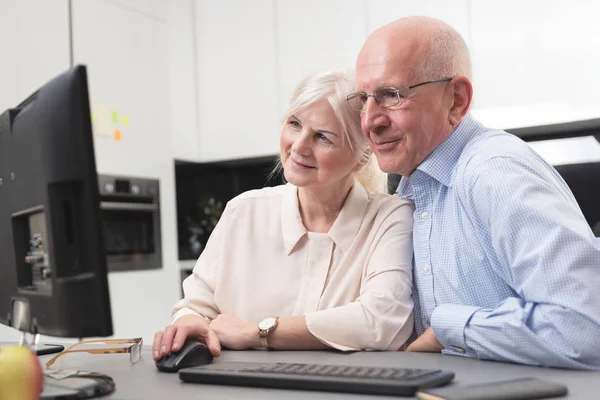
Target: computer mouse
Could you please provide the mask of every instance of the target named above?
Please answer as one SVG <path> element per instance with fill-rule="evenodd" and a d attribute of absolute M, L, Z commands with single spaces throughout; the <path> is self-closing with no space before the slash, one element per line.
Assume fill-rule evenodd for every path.
<path fill-rule="evenodd" d="M 213 361 L 213 356 L 205 344 L 197 340 L 192 339 L 188 339 L 179 351 L 170 353 L 159 360 L 155 363 L 158 370 L 162 372 L 176 372 L 183 368 L 191 367 L 209 364 Z"/>

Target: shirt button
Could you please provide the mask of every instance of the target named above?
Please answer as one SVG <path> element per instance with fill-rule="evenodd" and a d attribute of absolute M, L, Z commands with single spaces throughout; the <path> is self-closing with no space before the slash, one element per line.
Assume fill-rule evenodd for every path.
<path fill-rule="evenodd" d="M 429 272 L 430 271 L 430 267 L 427 263 L 426 265 L 424 265 L 423 269 L 425 272 Z"/>
<path fill-rule="evenodd" d="M 426 219 L 427 219 L 429 215 L 428 212 L 425 211 L 421 213 L 421 218 L 425 220 Z"/>
<path fill-rule="evenodd" d="M 452 345 L 450 346 L 451 350 L 452 350 L 458 353 L 463 354 L 465 353 L 465 350 L 458 346 Z"/>

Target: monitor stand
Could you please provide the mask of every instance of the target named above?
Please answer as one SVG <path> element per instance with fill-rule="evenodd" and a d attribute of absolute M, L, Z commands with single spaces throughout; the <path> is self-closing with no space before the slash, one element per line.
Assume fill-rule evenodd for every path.
<path fill-rule="evenodd" d="M 64 345 L 54 344 L 40 343 L 40 334 L 30 334 L 22 331 L 21 339 L 19 344 L 29 347 L 33 351 L 39 356 L 44 355 L 58 353 L 64 350 Z M 30 338 L 31 335 L 34 338 Z"/>

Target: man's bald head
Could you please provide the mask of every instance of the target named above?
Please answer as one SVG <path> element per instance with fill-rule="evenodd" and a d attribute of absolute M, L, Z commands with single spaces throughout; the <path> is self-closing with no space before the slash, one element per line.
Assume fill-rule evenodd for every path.
<path fill-rule="evenodd" d="M 397 20 L 378 29 L 371 34 L 362 48 L 357 61 L 357 68 L 362 65 L 386 63 L 397 67 L 413 82 L 439 79 L 445 77 L 464 76 L 472 81 L 471 65 L 469 51 L 465 41 L 455 29 L 442 21 L 430 17 L 413 16 Z"/>

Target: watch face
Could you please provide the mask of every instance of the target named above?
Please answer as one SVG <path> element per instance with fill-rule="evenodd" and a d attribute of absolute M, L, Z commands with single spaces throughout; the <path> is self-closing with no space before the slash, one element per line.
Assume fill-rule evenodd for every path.
<path fill-rule="evenodd" d="M 260 321 L 258 324 L 259 329 L 264 330 L 270 329 L 271 328 L 275 325 L 276 321 L 277 320 L 273 317 L 269 317 Z"/>

